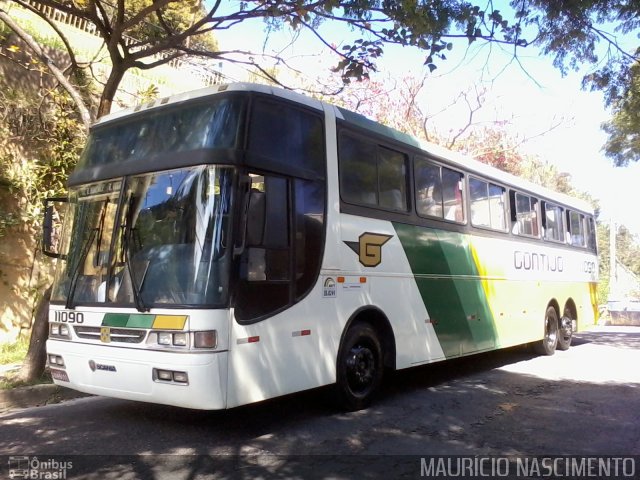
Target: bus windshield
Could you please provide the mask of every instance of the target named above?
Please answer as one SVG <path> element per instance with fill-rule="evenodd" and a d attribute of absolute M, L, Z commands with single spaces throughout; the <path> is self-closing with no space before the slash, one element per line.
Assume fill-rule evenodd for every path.
<path fill-rule="evenodd" d="M 71 205 L 65 219 L 62 248 L 63 260 L 58 264 L 51 301 L 65 302 L 68 307 L 79 304 L 106 303 L 136 305 L 140 311 L 154 306 L 191 305 L 223 306 L 227 303 L 230 256 L 228 242 L 233 169 L 228 167 L 201 166 L 140 175 L 115 182 L 105 182 L 74 190 L 71 195 Z"/>

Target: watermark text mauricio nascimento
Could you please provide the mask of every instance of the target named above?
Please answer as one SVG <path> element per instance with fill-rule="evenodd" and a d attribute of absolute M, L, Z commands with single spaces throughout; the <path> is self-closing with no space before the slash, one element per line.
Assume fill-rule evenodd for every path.
<path fill-rule="evenodd" d="M 420 458 L 420 476 L 437 478 L 464 477 L 486 477 L 491 478 L 508 477 L 551 478 L 634 478 L 636 474 L 636 457 L 604 456 L 577 457 L 571 456 L 528 457 L 472 456 L 435 456 Z"/>

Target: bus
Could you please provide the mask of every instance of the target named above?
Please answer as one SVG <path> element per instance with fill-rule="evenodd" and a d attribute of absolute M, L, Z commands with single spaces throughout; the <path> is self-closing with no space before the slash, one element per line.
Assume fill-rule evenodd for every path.
<path fill-rule="evenodd" d="M 198 409 L 224 409 L 331 384 L 345 408 L 353 410 L 368 407 L 386 372 L 522 344 L 532 344 L 545 356 L 570 347 L 573 333 L 596 322 L 597 263 L 594 212 L 587 202 L 547 190 L 494 168 L 418 140 L 339 107 L 267 85 L 229 84 L 174 96 L 101 118 L 91 129 L 86 146 L 68 182 L 68 202 L 48 202 L 45 211 L 44 252 L 57 258 L 49 315 L 48 366 L 56 384 L 91 394 Z"/>

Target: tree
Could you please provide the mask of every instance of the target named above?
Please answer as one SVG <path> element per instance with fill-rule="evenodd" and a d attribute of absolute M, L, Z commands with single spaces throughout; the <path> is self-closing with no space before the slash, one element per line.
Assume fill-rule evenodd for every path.
<path fill-rule="evenodd" d="M 520 48 L 533 46 L 554 57 L 554 64 L 564 71 L 585 62 L 601 66 L 586 79 L 595 88 L 606 89 L 612 99 L 626 84 L 630 63 L 636 60 L 638 52 L 628 53 L 619 46 L 614 35 L 605 31 L 603 26 L 611 22 L 623 33 L 635 33 L 640 6 L 601 0 L 562 0 L 551 5 L 540 0 L 513 1 L 510 8 L 501 11 L 491 2 L 475 5 L 463 0 L 363 0 L 356 2 L 349 0 L 249 0 L 231 4 L 218 0 L 210 3 L 208 9 L 201 2 L 170 0 L 30 0 L 10 0 L 38 12 L 42 10 L 31 6 L 52 7 L 93 24 L 104 39 L 112 66 L 101 97 L 98 116 L 108 112 L 119 84 L 128 69 L 150 69 L 184 56 L 198 56 L 255 65 L 254 52 L 214 49 L 203 39 L 212 32 L 234 28 L 238 23 L 261 21 L 274 28 L 289 27 L 294 30 L 308 30 L 323 45 L 338 57 L 336 68 L 345 80 L 366 78 L 384 52 L 385 46 L 392 44 L 416 47 L 425 52 L 425 65 L 434 70 L 438 61 L 443 61 L 456 40 L 493 42 L 512 48 L 515 60 Z M 600 41 L 607 47 L 604 65 L 595 52 Z M 345 42 L 340 24 L 352 29 L 354 35 Z M 330 24 L 331 29 L 322 29 L 324 23 Z"/>
<path fill-rule="evenodd" d="M 613 106 L 613 114 L 611 120 L 603 124 L 603 129 L 609 136 L 604 148 L 605 154 L 612 159 L 616 166 L 625 166 L 640 159 L 640 117 L 638 113 L 640 109 L 640 64 L 636 63 L 631 69 L 631 79 L 624 92 L 615 102 Z"/>

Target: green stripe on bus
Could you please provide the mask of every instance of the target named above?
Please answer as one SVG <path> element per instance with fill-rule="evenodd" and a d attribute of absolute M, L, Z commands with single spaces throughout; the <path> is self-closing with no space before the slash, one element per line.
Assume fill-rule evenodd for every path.
<path fill-rule="evenodd" d="M 151 328 L 157 315 L 143 314 L 130 314 L 108 313 L 103 317 L 102 326 L 129 328 L 144 328 L 148 329 Z"/>
<path fill-rule="evenodd" d="M 128 321 L 126 325 L 129 328 L 143 328 L 147 329 L 152 327 L 154 321 L 156 316 L 148 314 L 131 314 Z"/>
<path fill-rule="evenodd" d="M 453 357 L 472 352 L 491 349 L 497 345 L 497 333 L 494 322 L 473 257 L 467 236 L 458 233 L 402 224 L 393 224 L 405 251 L 419 290 L 441 346 L 446 357 Z"/>
<path fill-rule="evenodd" d="M 112 313 L 108 313 L 103 317 L 102 326 L 119 327 L 125 327 L 129 319 L 129 314 Z"/>

